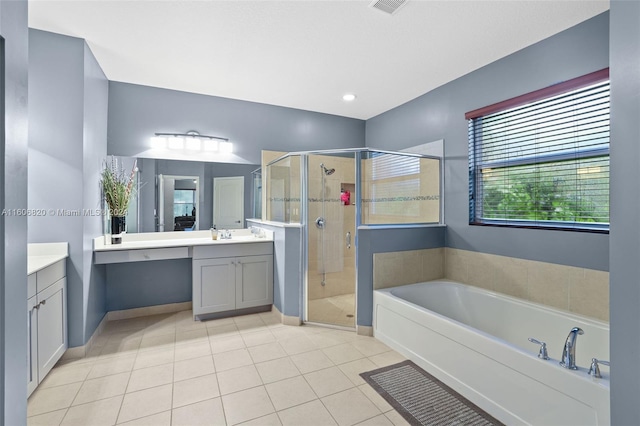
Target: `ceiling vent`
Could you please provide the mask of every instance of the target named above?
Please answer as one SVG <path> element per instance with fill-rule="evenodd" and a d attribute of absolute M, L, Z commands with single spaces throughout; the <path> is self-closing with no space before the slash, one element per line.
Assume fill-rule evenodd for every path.
<path fill-rule="evenodd" d="M 405 4 L 408 0 L 374 0 L 370 5 L 370 7 L 379 10 L 388 14 L 392 15 Z"/>

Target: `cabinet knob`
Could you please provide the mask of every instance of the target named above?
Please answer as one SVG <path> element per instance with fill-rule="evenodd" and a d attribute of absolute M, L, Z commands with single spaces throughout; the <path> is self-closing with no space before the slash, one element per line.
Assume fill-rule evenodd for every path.
<path fill-rule="evenodd" d="M 46 303 L 46 298 L 44 301 L 43 299 L 40 303 L 40 304 L 45 305 Z"/>
<path fill-rule="evenodd" d="M 238 259 L 237 264 L 240 265 L 241 263 L 240 259 L 239 261 Z"/>
<path fill-rule="evenodd" d="M 235 261 L 231 261 L 231 264 L 234 265 L 235 265 Z"/>

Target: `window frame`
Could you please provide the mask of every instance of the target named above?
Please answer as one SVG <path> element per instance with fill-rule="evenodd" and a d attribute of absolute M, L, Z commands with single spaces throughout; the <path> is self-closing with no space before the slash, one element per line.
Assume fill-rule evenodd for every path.
<path fill-rule="evenodd" d="M 469 140 L 469 156 L 468 160 L 469 174 L 469 224 L 476 226 L 492 226 L 513 228 L 544 229 L 598 233 L 609 233 L 610 222 L 592 223 L 561 221 L 550 221 L 515 219 L 484 219 L 478 209 L 482 209 L 482 203 L 476 203 L 476 195 L 482 193 L 480 186 L 481 182 L 476 177 L 481 169 L 542 164 L 570 160 L 576 160 L 609 156 L 610 148 L 610 140 L 606 148 L 602 147 L 583 148 L 570 153 L 561 151 L 539 155 L 530 159 L 522 158 L 511 160 L 499 160 L 480 164 L 477 158 L 478 149 L 477 144 L 482 142 L 474 133 L 478 127 L 477 120 L 486 116 L 558 96 L 609 80 L 609 67 L 601 70 L 513 98 L 465 113 L 465 118 L 469 124 L 468 136 Z"/>

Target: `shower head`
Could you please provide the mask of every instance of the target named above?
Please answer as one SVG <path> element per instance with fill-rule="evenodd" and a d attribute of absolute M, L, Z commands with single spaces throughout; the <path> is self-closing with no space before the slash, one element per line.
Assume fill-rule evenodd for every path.
<path fill-rule="evenodd" d="M 335 168 L 327 169 L 324 164 L 320 164 L 320 166 L 324 172 L 327 176 L 331 175 L 335 172 Z"/>

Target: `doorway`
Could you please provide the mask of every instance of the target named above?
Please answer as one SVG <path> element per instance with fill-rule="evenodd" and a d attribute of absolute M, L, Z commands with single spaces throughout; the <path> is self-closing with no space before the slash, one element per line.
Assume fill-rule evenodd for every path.
<path fill-rule="evenodd" d="M 196 176 L 185 176 L 163 175 L 158 175 L 157 194 L 157 231 L 161 232 L 182 231 L 192 231 L 198 229 L 200 211 L 198 207 L 199 193 L 199 178 Z"/>
<path fill-rule="evenodd" d="M 213 179 L 213 227 L 217 229 L 239 229 L 244 227 L 244 176 L 237 176 L 233 177 L 222 177 Z"/>

